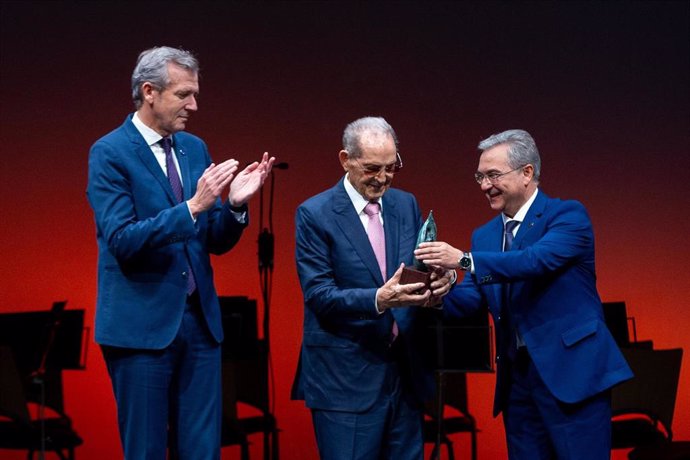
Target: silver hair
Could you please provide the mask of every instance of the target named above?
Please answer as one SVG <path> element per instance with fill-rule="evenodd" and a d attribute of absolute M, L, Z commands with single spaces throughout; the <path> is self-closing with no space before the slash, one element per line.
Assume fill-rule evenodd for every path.
<path fill-rule="evenodd" d="M 539 152 L 535 142 L 531 135 L 525 130 L 514 129 L 495 134 L 483 140 L 478 145 L 478 149 L 482 152 L 501 144 L 509 144 L 508 157 L 508 163 L 511 168 L 515 169 L 527 164 L 533 165 L 534 171 L 534 181 L 539 183 L 541 167 L 541 162 Z"/>
<path fill-rule="evenodd" d="M 199 74 L 199 64 L 194 55 L 190 51 L 163 46 L 161 47 L 156 47 L 143 51 L 139 56 L 131 78 L 132 96 L 134 104 L 137 109 L 143 104 L 143 96 L 141 90 L 142 83 L 149 82 L 159 89 L 165 89 L 170 82 L 167 63 L 173 63 L 196 74 Z"/>
<path fill-rule="evenodd" d="M 348 124 L 344 131 L 342 141 L 344 151 L 345 149 L 352 158 L 357 158 L 362 155 L 360 142 L 363 134 L 368 133 L 380 136 L 391 136 L 394 141 L 397 152 L 398 146 L 398 139 L 394 130 L 388 122 L 382 117 L 374 117 L 368 116 L 356 120 Z"/>

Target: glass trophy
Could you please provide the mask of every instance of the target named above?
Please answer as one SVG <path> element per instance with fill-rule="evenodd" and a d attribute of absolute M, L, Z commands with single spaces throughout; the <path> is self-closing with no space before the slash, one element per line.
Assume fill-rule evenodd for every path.
<path fill-rule="evenodd" d="M 415 258 L 413 266 L 403 268 L 400 280 L 400 284 L 424 283 L 425 287 L 420 290 L 422 292 L 427 289 L 430 289 L 431 279 L 431 273 L 428 267 L 423 263 Z M 419 231 L 416 244 L 417 249 L 421 243 L 426 242 L 436 241 L 437 235 L 437 227 L 433 215 L 433 211 L 429 211 L 429 215 Z"/>

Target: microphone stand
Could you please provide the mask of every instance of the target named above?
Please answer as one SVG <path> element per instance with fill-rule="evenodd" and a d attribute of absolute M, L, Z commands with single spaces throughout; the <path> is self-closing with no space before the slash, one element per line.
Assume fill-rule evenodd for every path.
<path fill-rule="evenodd" d="M 264 227 L 264 187 L 260 191 L 260 210 L 259 225 L 261 229 L 258 237 L 258 261 L 262 298 L 264 306 L 263 333 L 269 375 L 267 384 L 270 397 L 267 406 L 262 410 L 265 421 L 271 419 L 274 412 L 275 396 L 275 390 L 273 370 L 270 348 L 270 309 L 272 286 L 272 277 L 274 266 L 274 246 L 275 242 L 273 230 L 273 212 L 275 181 L 274 169 L 287 169 L 288 163 L 277 163 L 270 174 L 270 189 L 268 209 L 268 228 Z M 269 452 L 268 438 L 264 434 L 264 452 Z"/>

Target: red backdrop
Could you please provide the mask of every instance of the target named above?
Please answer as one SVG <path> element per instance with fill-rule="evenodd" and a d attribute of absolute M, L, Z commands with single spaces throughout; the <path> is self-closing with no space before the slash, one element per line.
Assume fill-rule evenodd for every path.
<path fill-rule="evenodd" d="M 291 165 L 289 170 L 275 172 L 275 216 L 276 251 L 271 321 L 276 413 L 281 429 L 281 454 L 285 460 L 316 458 L 309 414 L 301 402 L 288 401 L 301 335 L 302 301 L 294 263 L 294 210 L 301 201 L 335 183 L 343 172 L 336 161 L 344 124 L 363 115 L 384 115 L 397 131 L 406 168 L 395 179 L 395 185 L 416 193 L 423 210 L 433 209 L 443 239 L 466 249 L 472 229 L 493 216 L 472 177 L 477 161 L 476 142 L 494 132 L 517 127 L 531 131 L 541 149 L 543 164 L 542 189 L 552 196 L 580 199 L 589 209 L 597 238 L 598 287 L 603 301 L 626 300 L 640 339 L 653 339 L 656 348 L 690 347 L 690 278 L 687 274 L 688 194 L 690 127 L 688 3 L 515 3 L 315 3 L 223 4 L 219 2 L 150 3 L 1 2 L 0 130 L 2 195 L 0 312 L 46 309 L 57 299 L 69 299 L 68 308 L 86 308 L 87 323 L 92 326 L 96 293 L 96 250 L 94 222 L 85 197 L 88 149 L 96 139 L 121 123 L 131 108 L 128 85 L 137 54 L 149 46 L 165 44 L 194 50 L 202 63 L 200 110 L 187 127 L 205 139 L 216 159 L 232 157 L 248 163 L 266 150 Z M 78 450 L 79 458 L 121 459 L 112 393 L 100 353 L 91 342 L 86 371 L 66 371 L 66 405 L 86 443 Z M 219 294 L 260 297 L 257 260 L 258 202 L 251 204 L 253 220 L 239 245 L 229 254 L 213 260 Z M 494 374 L 480 374 L 469 378 L 470 409 L 478 419 L 480 459 L 506 458 L 501 421 L 490 416 Z M 682 370 L 674 427 L 677 439 L 690 439 L 690 373 L 686 364 Z M 468 449 L 466 438 L 457 437 L 458 456 Z M 239 450 L 228 448 L 222 458 L 239 458 Z M 24 458 L 2 451 L 2 458 Z"/>

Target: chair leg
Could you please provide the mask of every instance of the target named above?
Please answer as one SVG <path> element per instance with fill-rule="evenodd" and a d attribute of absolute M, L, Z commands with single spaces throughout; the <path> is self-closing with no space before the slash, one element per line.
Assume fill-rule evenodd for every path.
<path fill-rule="evenodd" d="M 277 429 L 275 429 L 272 433 L 272 460 L 279 460 L 279 440 L 278 438 L 279 434 Z"/>
<path fill-rule="evenodd" d="M 452 442 L 449 438 L 446 438 L 445 442 L 448 454 L 448 459 L 450 460 L 454 460 L 454 450 Z"/>
<path fill-rule="evenodd" d="M 473 460 L 477 460 L 477 434 L 476 429 L 475 429 L 470 432 L 471 434 L 471 459 Z"/>
<path fill-rule="evenodd" d="M 439 460 L 439 455 L 438 457 L 439 451 L 439 449 L 438 449 L 436 444 L 433 445 L 432 451 L 430 455 L 429 460 Z"/>
<path fill-rule="evenodd" d="M 248 460 L 250 459 L 249 454 L 249 450 L 248 443 L 246 440 L 241 443 L 241 459 L 244 460 Z"/>

